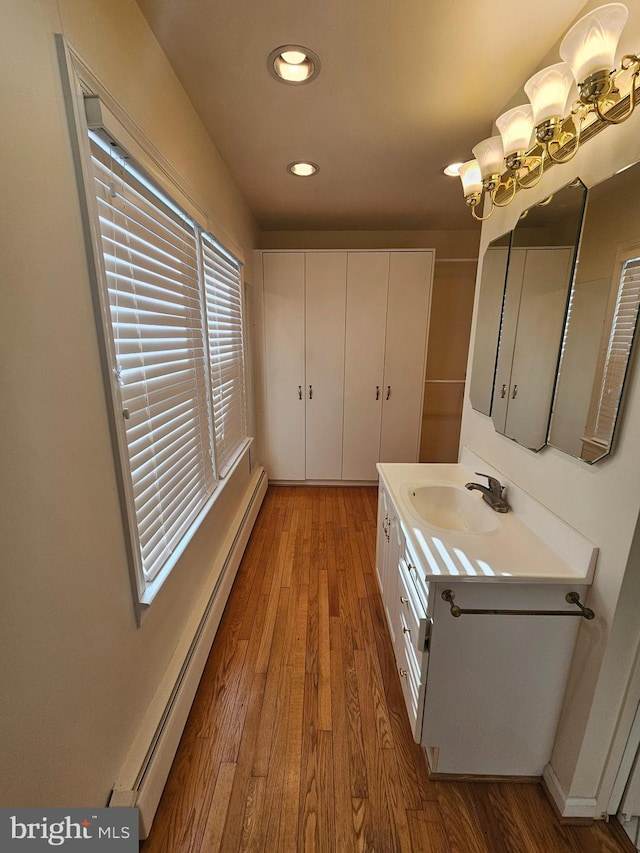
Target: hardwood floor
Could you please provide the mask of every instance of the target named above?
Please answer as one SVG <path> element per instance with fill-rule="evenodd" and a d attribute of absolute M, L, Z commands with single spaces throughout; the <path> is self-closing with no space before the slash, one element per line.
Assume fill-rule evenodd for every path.
<path fill-rule="evenodd" d="M 270 487 L 248 546 L 216 638 L 144 853 L 203 853 L 243 851 L 345 853 L 352 851 L 451 853 L 607 853 L 628 850 L 613 827 L 599 821 L 592 826 L 560 826 L 539 784 L 521 784 L 429 781 L 424 754 L 412 740 L 375 576 L 376 489 L 370 488 Z"/>

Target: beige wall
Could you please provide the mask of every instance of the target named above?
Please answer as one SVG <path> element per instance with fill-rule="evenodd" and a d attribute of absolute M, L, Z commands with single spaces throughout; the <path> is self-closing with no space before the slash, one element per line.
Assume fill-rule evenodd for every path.
<path fill-rule="evenodd" d="M 131 742 L 176 649 L 185 643 L 203 604 L 201 597 L 220 558 L 220 544 L 248 486 L 248 465 L 241 468 L 194 538 L 139 629 L 136 624 L 126 560 L 74 170 L 53 33 L 62 31 L 89 67 L 202 199 L 210 216 L 250 260 L 256 234 L 255 223 L 132 0 L 15 0 L 3 4 L 3 32 L 1 105 L 3 164 L 1 254 L 0 360 L 2 364 L 0 540 L 2 544 L 0 752 L 0 805 L 104 805 Z"/>
<path fill-rule="evenodd" d="M 598 814 L 606 808 L 608 795 L 600 785 L 624 693 L 640 637 L 640 623 L 627 595 L 638 598 L 637 566 L 631 556 L 636 540 L 636 525 L 640 509 L 640 454 L 636 443 L 640 430 L 640 374 L 637 369 L 632 377 L 616 451 L 612 457 L 591 467 L 549 447 L 536 455 L 495 433 L 490 419 L 472 410 L 467 397 L 464 408 L 461 442 L 599 546 L 600 556 L 589 604 L 597 613 L 596 623 L 582 625 L 574 657 L 569 686 L 552 759 L 553 768 L 566 794 L 583 802 L 596 801 Z M 511 206 L 497 212 L 482 227 L 481 254 L 492 239 L 514 227 L 521 210 L 548 195 L 578 175 L 590 187 L 638 158 L 638 116 L 634 115 L 625 125 L 608 129 L 583 147 L 571 164 L 550 170 L 536 189 L 521 193 Z M 620 45 L 619 53 L 635 51 L 640 40 L 640 1 L 629 0 L 629 23 Z M 626 586 L 627 597 L 620 595 Z"/>
<path fill-rule="evenodd" d="M 476 268 L 476 261 L 436 260 L 432 293 L 424 395 L 420 455 L 420 462 L 454 463 L 457 459 L 463 403 L 470 329 L 474 299 Z"/>

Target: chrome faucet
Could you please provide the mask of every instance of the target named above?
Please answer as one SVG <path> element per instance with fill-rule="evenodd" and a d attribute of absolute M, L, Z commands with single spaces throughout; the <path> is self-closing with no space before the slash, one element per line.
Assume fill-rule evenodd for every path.
<path fill-rule="evenodd" d="M 477 490 L 481 492 L 484 500 L 495 512 L 505 513 L 509 511 L 509 506 L 503 495 L 505 487 L 495 478 L 489 475 L 476 472 L 478 476 L 486 477 L 488 481 L 488 487 L 478 483 L 472 482 L 464 484 L 466 489 L 473 490 Z"/>

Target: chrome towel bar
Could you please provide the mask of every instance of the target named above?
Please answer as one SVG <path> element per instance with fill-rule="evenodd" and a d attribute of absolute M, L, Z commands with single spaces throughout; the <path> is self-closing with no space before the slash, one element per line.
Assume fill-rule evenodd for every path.
<path fill-rule="evenodd" d="M 579 616 L 592 621 L 595 617 L 594 611 L 583 605 L 577 592 L 569 592 L 565 597 L 566 603 L 575 604 L 580 611 L 552 610 L 524 610 L 484 609 L 462 608 L 454 603 L 455 595 L 451 589 L 445 589 L 441 595 L 442 599 L 450 603 L 450 614 L 456 618 L 466 614 L 483 615 L 503 615 L 526 616 L 532 615 L 541 616 Z"/>

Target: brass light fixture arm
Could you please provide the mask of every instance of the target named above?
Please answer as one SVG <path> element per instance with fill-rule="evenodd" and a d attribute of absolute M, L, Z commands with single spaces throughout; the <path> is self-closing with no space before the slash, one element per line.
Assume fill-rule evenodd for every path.
<path fill-rule="evenodd" d="M 515 196 L 517 188 L 517 181 L 515 175 L 509 175 L 505 182 L 500 181 L 491 194 L 491 200 L 494 206 L 499 207 L 504 207 L 510 204 L 513 200 Z M 505 193 L 508 192 L 509 194 L 505 196 L 505 200 L 501 201 L 496 200 L 499 189 L 504 189 Z"/>
<path fill-rule="evenodd" d="M 541 179 L 544 173 L 545 154 L 544 153 L 540 155 L 528 157 L 523 165 L 527 170 L 524 177 L 518 173 L 516 177 L 518 188 L 523 189 L 529 189 L 535 187 Z M 530 182 L 523 182 L 523 178 L 531 174 L 538 169 L 538 174 L 536 178 Z"/>
<path fill-rule="evenodd" d="M 608 124 L 621 124 L 629 118 L 635 109 L 636 103 L 636 86 L 638 78 L 640 75 L 640 55 L 629 54 L 622 57 L 621 67 L 620 71 L 614 76 L 616 77 L 621 73 L 632 69 L 631 82 L 629 92 L 629 104 L 627 112 L 623 115 L 615 119 L 608 116 L 608 112 L 603 112 L 599 101 L 596 101 L 594 106 L 596 114 L 600 120 Z"/>
<path fill-rule="evenodd" d="M 471 205 L 471 211 L 473 218 L 477 221 L 482 222 L 487 220 L 493 213 L 495 209 L 495 204 L 493 203 L 493 199 L 491 199 L 492 203 L 489 213 L 484 216 L 479 216 L 476 212 L 476 205 Z"/>
<path fill-rule="evenodd" d="M 577 153 L 579 148 L 582 127 L 586 114 L 584 108 L 578 107 L 574 112 L 572 109 L 572 117 L 575 130 L 573 134 L 566 132 L 561 133 L 558 139 L 551 140 L 546 145 L 546 150 L 549 157 L 554 163 L 566 163 L 573 159 Z M 552 145 L 557 145 L 556 151 L 559 150 L 572 141 L 573 141 L 573 150 L 568 156 L 562 157 L 558 157 L 553 153 Z"/>

